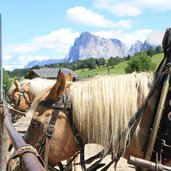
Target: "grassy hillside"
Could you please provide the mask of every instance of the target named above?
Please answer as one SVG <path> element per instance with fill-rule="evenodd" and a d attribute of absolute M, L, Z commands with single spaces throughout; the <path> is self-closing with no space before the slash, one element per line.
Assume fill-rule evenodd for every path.
<path fill-rule="evenodd" d="M 155 55 L 152 57 L 152 61 L 158 66 L 163 58 L 164 56 L 164 54 L 162 53 Z"/>
<path fill-rule="evenodd" d="M 116 65 L 112 68 L 104 67 L 106 66 L 98 68 L 90 70 L 90 69 L 79 70 L 75 71 L 81 78 L 86 78 L 91 77 L 97 75 L 115 74 L 121 74 L 125 73 L 125 68 L 127 65 L 127 61 L 123 61 L 125 62 L 122 62 L 117 65 Z M 163 53 L 155 55 L 152 57 L 152 61 L 156 64 L 157 67 L 158 65 L 161 61 L 163 58 Z"/>

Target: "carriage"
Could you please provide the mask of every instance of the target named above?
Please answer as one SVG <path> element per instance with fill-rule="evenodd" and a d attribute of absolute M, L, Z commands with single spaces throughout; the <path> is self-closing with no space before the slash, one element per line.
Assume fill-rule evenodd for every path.
<path fill-rule="evenodd" d="M 136 165 L 136 170 L 141 170 L 140 166 L 152 170 L 171 170 L 171 141 L 170 137 L 171 129 L 171 97 L 170 92 L 171 56 L 171 29 L 167 29 L 164 36 L 163 41 L 164 58 L 154 73 L 147 72 L 127 74 L 120 75 L 98 76 L 89 80 L 76 82 L 67 82 L 65 76 L 62 72 L 58 73 L 56 82 L 52 85 L 44 90 L 35 97 L 29 110 L 26 114 L 33 116 L 29 126 L 23 137 L 24 140 L 38 151 L 40 158 L 43 158 L 43 164 L 46 169 L 56 169 L 57 165 L 59 170 L 65 170 L 68 166 L 63 166 L 61 162 L 62 161 L 75 156 L 79 151 L 80 155 L 80 163 L 82 171 L 91 171 L 99 169 L 103 171 L 107 170 L 113 163 L 117 163 L 122 156 Z M 85 144 L 93 143 L 102 145 L 104 149 L 93 157 L 85 160 L 84 151 Z M 112 155 L 111 161 L 105 165 L 101 162 L 108 154 Z M 95 161 L 91 166 L 87 167 L 87 163 Z"/>

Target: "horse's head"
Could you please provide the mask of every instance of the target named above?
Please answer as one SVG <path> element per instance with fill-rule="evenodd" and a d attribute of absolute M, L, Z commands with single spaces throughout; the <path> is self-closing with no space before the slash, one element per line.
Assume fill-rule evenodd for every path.
<path fill-rule="evenodd" d="M 26 111 L 28 108 L 29 110 L 29 108 L 31 104 L 31 100 L 29 92 L 29 83 L 23 83 L 23 84 L 21 83 L 17 80 L 15 80 L 14 83 L 15 87 L 13 91 L 11 96 L 11 100 L 13 104 L 15 109 L 22 111 Z"/>
<path fill-rule="evenodd" d="M 41 147 L 40 144 L 43 144 L 47 135 L 47 128 L 52 133 L 49 144 L 50 145 L 50 149 L 53 149 L 51 153 L 50 154 L 50 159 L 53 164 L 54 158 L 54 156 L 59 155 L 59 158 L 64 160 L 69 157 L 68 156 L 68 148 L 71 152 L 71 157 L 75 152 L 77 146 L 74 140 L 73 134 L 70 127 L 67 116 L 66 115 L 66 109 L 65 109 L 67 101 L 66 94 L 67 89 L 66 82 L 66 78 L 64 74 L 59 72 L 56 83 L 53 86 L 49 87 L 43 91 L 40 95 L 36 96 L 32 104 L 30 111 L 29 112 L 33 113 L 30 115 L 33 115 L 32 120 L 28 129 L 23 138 L 27 141 L 26 142 L 34 146 L 38 149 L 42 148 Z M 68 143 L 73 140 L 73 143 Z"/>

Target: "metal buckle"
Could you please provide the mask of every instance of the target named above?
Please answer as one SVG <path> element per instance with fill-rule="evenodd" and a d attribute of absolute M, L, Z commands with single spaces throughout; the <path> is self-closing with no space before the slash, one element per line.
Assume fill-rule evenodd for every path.
<path fill-rule="evenodd" d="M 74 136 L 74 140 L 75 140 L 77 144 L 80 144 L 80 140 L 83 142 L 81 143 L 84 143 L 84 139 L 81 134 L 77 133 L 79 134 L 77 134 Z M 81 138 L 82 139 L 80 139 L 80 138 Z"/>
<path fill-rule="evenodd" d="M 53 125 L 49 125 L 47 130 L 46 133 L 46 134 L 49 138 L 52 137 L 52 133 L 53 134 L 55 130 L 55 126 Z"/>

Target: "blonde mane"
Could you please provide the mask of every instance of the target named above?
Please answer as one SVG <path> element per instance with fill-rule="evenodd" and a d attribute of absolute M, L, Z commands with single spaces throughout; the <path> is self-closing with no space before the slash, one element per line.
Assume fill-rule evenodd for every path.
<path fill-rule="evenodd" d="M 153 81 L 153 73 L 144 73 L 136 73 L 114 76 L 109 76 L 97 77 L 93 79 L 75 84 L 70 87 L 70 99 L 72 104 L 73 110 L 74 120 L 79 130 L 85 134 L 87 139 L 87 143 L 95 143 L 103 145 L 105 147 L 109 146 L 111 143 L 113 150 L 115 153 L 124 148 L 126 144 L 129 137 L 128 123 L 131 116 L 135 114 L 146 98 L 149 92 L 151 85 Z M 118 146 L 115 142 L 118 136 L 123 130 L 127 130 L 123 136 L 123 140 Z"/>
<path fill-rule="evenodd" d="M 39 78 L 36 78 L 32 79 L 25 79 L 19 82 L 23 85 L 26 84 L 30 84 L 30 88 L 29 91 L 31 95 L 34 98 L 35 97 L 42 92 L 42 90 L 51 85 L 54 85 L 56 81 L 56 80 L 47 79 Z M 13 92 L 16 87 L 15 84 L 12 84 L 12 85 L 9 90 L 8 93 L 9 96 L 11 96 Z"/>
<path fill-rule="evenodd" d="M 33 99 L 39 94 L 43 91 L 41 90 L 43 90 L 49 86 L 54 85 L 56 81 L 57 80 L 46 79 L 40 78 L 36 78 L 31 80 L 30 81 L 30 94 L 31 94 Z"/>

